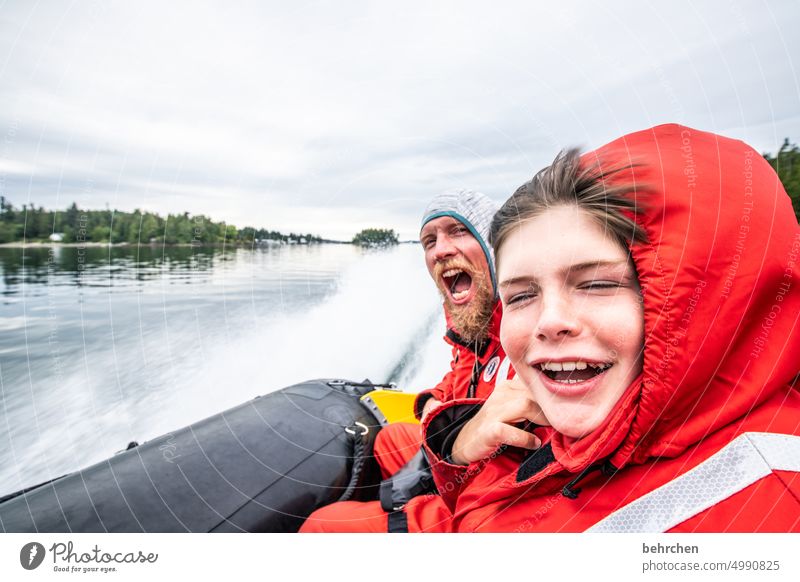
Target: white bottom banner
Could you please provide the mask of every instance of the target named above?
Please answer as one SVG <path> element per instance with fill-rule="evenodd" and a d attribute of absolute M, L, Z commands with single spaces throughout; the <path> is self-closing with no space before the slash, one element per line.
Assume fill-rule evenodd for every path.
<path fill-rule="evenodd" d="M 611 534 L 483 534 L 477 535 L 253 534 L 1 534 L 0 539 L 0 575 L 2 580 L 181 580 L 294 579 L 322 581 L 385 580 L 452 580 L 464 577 L 490 582 L 544 577 L 563 580 L 589 579 L 618 580 L 676 579 L 707 580 L 800 580 L 800 536 L 793 534 L 703 534 L 681 535 Z"/>

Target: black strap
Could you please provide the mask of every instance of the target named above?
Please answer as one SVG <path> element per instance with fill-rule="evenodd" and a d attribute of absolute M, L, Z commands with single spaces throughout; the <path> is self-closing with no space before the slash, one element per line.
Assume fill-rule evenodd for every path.
<path fill-rule="evenodd" d="M 617 470 L 608 460 L 592 465 L 583 470 L 578 476 L 565 486 L 562 488 L 562 495 L 567 498 L 572 499 L 576 499 L 581 491 L 577 486 L 578 483 L 586 478 L 592 471 L 600 470 L 603 475 L 610 478 L 616 474 Z"/>
<path fill-rule="evenodd" d="M 475 398 L 477 387 L 481 374 L 488 363 L 497 353 L 501 346 L 498 342 L 495 348 L 483 364 L 481 364 L 477 356 L 473 366 L 470 384 L 467 393 L 467 398 Z"/>
<path fill-rule="evenodd" d="M 480 374 L 482 367 L 477 357 L 473 365 L 470 383 L 467 393 L 467 398 L 474 398 L 476 393 L 477 385 L 479 380 Z"/>
<path fill-rule="evenodd" d="M 382 509 L 386 512 L 392 512 L 396 510 L 393 501 L 393 480 L 390 478 L 381 482 L 379 488 L 379 499 Z"/>
<path fill-rule="evenodd" d="M 413 456 L 405 465 L 389 478 L 381 482 L 379 492 L 379 497 L 382 509 L 387 512 L 398 511 L 414 497 L 428 493 L 436 493 L 436 489 L 428 460 L 422 448 Z"/>
<path fill-rule="evenodd" d="M 408 533 L 408 523 L 407 516 L 403 510 L 399 510 L 388 514 L 388 533 Z"/>
<path fill-rule="evenodd" d="M 582 489 L 582 488 L 577 487 L 578 483 L 586 478 L 591 472 L 602 469 L 602 464 L 591 465 L 582 471 L 572 480 L 562 488 L 561 493 L 565 498 L 576 500 Z"/>

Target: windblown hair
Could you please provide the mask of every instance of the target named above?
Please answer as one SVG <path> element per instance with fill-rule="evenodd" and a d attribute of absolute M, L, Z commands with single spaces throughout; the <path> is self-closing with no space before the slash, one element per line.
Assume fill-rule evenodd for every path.
<path fill-rule="evenodd" d="M 537 216 L 551 208 L 562 206 L 576 206 L 590 215 L 615 240 L 627 250 L 633 245 L 647 241 L 646 233 L 625 211 L 632 215 L 637 213 L 637 201 L 631 194 L 644 188 L 642 184 L 609 182 L 616 175 L 635 166 L 631 164 L 604 169 L 601 163 L 581 164 L 579 149 L 573 148 L 559 153 L 552 164 L 540 171 L 528 182 L 519 187 L 494 216 L 489 236 L 496 258 L 501 246 L 514 227 L 529 219 Z"/>

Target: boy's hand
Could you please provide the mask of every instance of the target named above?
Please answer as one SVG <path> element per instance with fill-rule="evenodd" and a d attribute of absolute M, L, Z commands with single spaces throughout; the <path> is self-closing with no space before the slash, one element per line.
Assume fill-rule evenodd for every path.
<path fill-rule="evenodd" d="M 461 430 L 453 446 L 451 458 L 455 464 L 466 465 L 490 456 L 503 444 L 532 450 L 541 446 L 540 438 L 514 425 L 528 421 L 541 425 L 549 425 L 537 402 L 533 402 L 529 389 L 516 377 L 497 386 L 476 415 Z"/>

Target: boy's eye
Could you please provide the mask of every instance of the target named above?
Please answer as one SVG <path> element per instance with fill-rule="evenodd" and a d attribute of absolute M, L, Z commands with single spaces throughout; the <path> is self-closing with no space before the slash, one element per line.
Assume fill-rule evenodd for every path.
<path fill-rule="evenodd" d="M 508 305 L 514 305 L 518 306 L 522 305 L 536 297 L 536 293 L 531 291 L 526 291 L 528 292 L 514 294 L 507 298 L 506 303 Z"/>
<path fill-rule="evenodd" d="M 614 281 L 601 280 L 599 281 L 590 281 L 583 283 L 578 287 L 581 289 L 592 290 L 596 290 L 611 289 L 619 287 L 621 283 Z"/>

